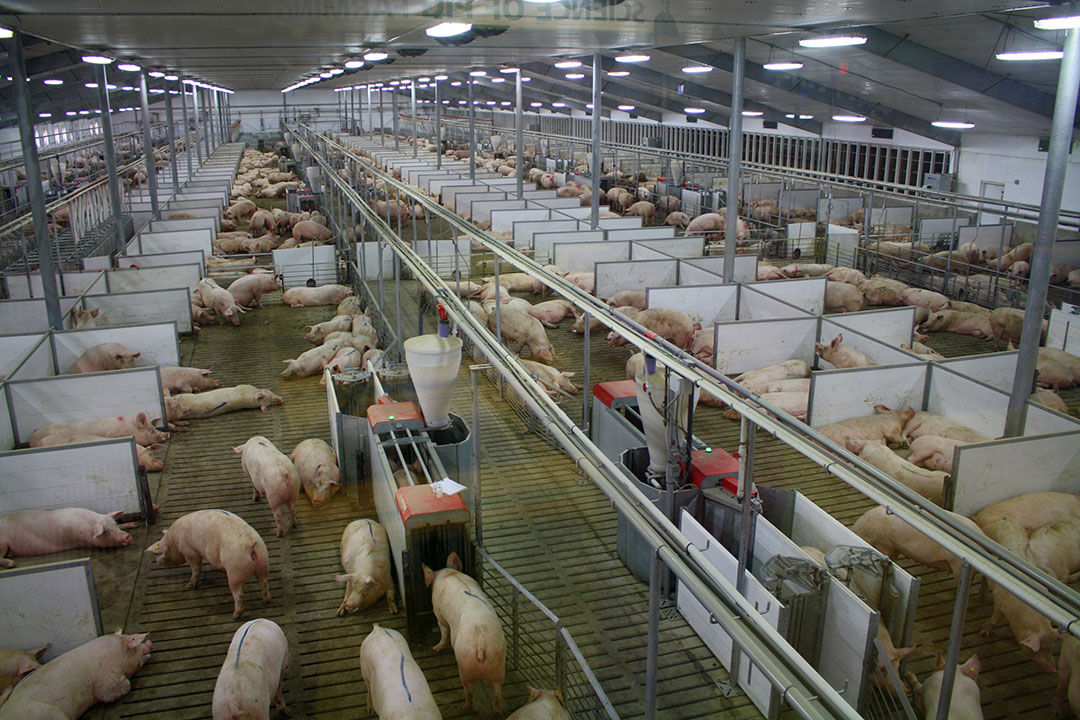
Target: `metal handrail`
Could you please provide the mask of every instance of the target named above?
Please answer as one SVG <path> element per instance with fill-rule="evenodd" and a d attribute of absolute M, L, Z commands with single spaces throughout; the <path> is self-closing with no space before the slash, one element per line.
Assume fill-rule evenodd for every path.
<path fill-rule="evenodd" d="M 39 152 L 39 162 L 53 159 L 63 155 L 92 147 L 104 143 L 104 138 L 99 135 L 94 137 L 78 141 L 61 146 L 56 146 Z M 0 159 L 0 173 L 21 167 L 25 164 L 23 155 L 19 155 Z M 133 137 L 141 137 L 142 129 L 131 131 L 114 135 L 114 144 L 121 140 Z M 151 131 L 165 127 L 165 123 L 155 123 L 151 125 Z"/>

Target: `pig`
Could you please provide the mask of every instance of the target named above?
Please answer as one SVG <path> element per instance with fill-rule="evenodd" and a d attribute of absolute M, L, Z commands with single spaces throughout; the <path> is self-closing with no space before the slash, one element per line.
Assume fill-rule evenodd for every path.
<path fill-rule="evenodd" d="M 533 356 L 548 364 L 553 363 L 555 359 L 554 351 L 540 321 L 526 313 L 515 308 L 505 307 L 500 313 L 500 328 L 503 339 L 508 343 L 516 343 L 519 354 L 523 347 L 528 345 Z M 495 331 L 496 320 L 495 313 L 490 313 L 488 319 L 488 328 Z"/>
<path fill-rule="evenodd" d="M 534 289 L 534 280 L 532 276 L 526 273 L 518 272 L 513 273 L 501 273 L 499 279 L 499 285 L 511 292 L 524 292 Z M 492 283 L 496 279 L 492 276 L 483 278 L 486 285 Z"/>
<path fill-rule="evenodd" d="M 616 292 L 606 300 L 607 304 L 612 307 L 629 306 L 642 310 L 646 309 L 646 290 L 623 290 Z"/>
<path fill-rule="evenodd" d="M 1073 270 L 1068 274 L 1067 279 L 1067 284 L 1072 288 L 1080 288 L 1080 270 Z"/>
<path fill-rule="evenodd" d="M 910 442 L 911 451 L 908 460 L 912 464 L 931 470 L 939 471 L 948 474 L 952 474 L 955 447 L 966 444 L 964 441 L 932 435 L 921 435 Z"/>
<path fill-rule="evenodd" d="M 255 306 L 262 307 L 261 298 L 264 293 L 275 291 L 281 289 L 276 275 L 261 273 L 244 275 L 228 286 L 228 292 L 232 294 L 237 304 L 242 306 L 249 307 Z"/>
<path fill-rule="evenodd" d="M 301 486 L 316 509 L 333 496 L 340 488 L 340 474 L 337 463 L 337 456 L 329 445 L 321 439 L 310 438 L 304 440 L 297 445 L 289 457 L 295 467 L 300 479 Z"/>
<path fill-rule="evenodd" d="M 1038 382 L 1039 386 L 1061 389 L 1069 388 L 1080 382 L 1080 358 L 1060 350 L 1052 348 L 1039 347 L 1037 366 L 1038 372 Z"/>
<path fill-rule="evenodd" d="M 236 220 L 246 218 L 254 214 L 257 209 L 255 203 L 247 199 L 241 199 L 227 208 L 224 212 L 225 217 Z"/>
<path fill-rule="evenodd" d="M 342 315 L 351 316 L 365 314 L 361 304 L 360 299 L 354 296 L 349 296 L 339 302 L 336 314 L 338 316 Z"/>
<path fill-rule="evenodd" d="M 1029 534 L 1045 524 L 1072 519 L 1080 519 L 1080 495 L 1072 493 L 1050 492 L 1035 492 L 1021 495 L 987 506 L 974 515 L 973 520 L 982 528 L 1003 518 L 1008 518 L 1020 523 Z"/>
<path fill-rule="evenodd" d="M 1063 399 L 1057 393 L 1050 389 L 1043 388 L 1039 388 L 1030 395 L 1030 400 L 1035 403 L 1064 414 L 1069 415 L 1068 407 Z"/>
<path fill-rule="evenodd" d="M 284 536 L 287 531 L 283 510 L 288 510 L 289 527 L 296 527 L 295 505 L 300 485 L 299 473 L 288 456 L 284 455 L 264 436 L 257 435 L 250 438 L 242 445 L 233 447 L 233 452 L 242 455 L 242 466 L 253 487 L 252 501 L 265 496 L 275 518 L 278 538 Z"/>
<path fill-rule="evenodd" d="M 269 602 L 271 598 L 268 583 L 269 568 L 266 547 L 258 532 L 236 514 L 220 509 L 208 509 L 185 514 L 174 521 L 168 529 L 162 531 L 162 538 L 145 551 L 156 556 L 156 563 L 163 567 L 174 567 L 187 563 L 191 569 L 191 578 L 185 589 L 194 589 L 200 577 L 204 559 L 214 568 L 225 571 L 234 603 L 233 620 L 239 619 L 242 611 L 242 586 L 253 574 L 259 583 L 264 601 Z"/>
<path fill-rule="evenodd" d="M 341 347 L 325 367 L 329 369 L 331 373 L 339 373 L 344 372 L 346 368 L 353 367 L 358 367 L 363 368 L 363 358 L 364 354 L 352 346 Z M 320 386 L 325 387 L 325 375 L 320 380 Z"/>
<path fill-rule="evenodd" d="M 857 269 L 844 267 L 833 267 L 824 274 L 827 279 L 835 282 L 851 284 L 857 286 L 867 281 L 865 275 Z"/>
<path fill-rule="evenodd" d="M 634 320 L 640 324 L 680 348 L 686 348 L 690 347 L 695 332 L 701 329 L 700 324 L 696 323 L 684 312 L 665 308 L 650 308 L 639 313 Z"/>
<path fill-rule="evenodd" d="M 362 314 L 353 316 L 350 328 L 350 332 L 354 334 L 362 333 L 370 335 L 373 338 L 377 339 L 377 333 L 373 326 L 369 315 Z"/>
<path fill-rule="evenodd" d="M 903 306 L 903 292 L 909 287 L 903 282 L 875 275 L 859 286 L 864 296 L 865 302 L 872 305 Z"/>
<path fill-rule="evenodd" d="M 212 702 L 213 720 L 233 720 L 237 718 L 269 718 L 270 701 L 273 697 L 277 711 L 283 715 L 290 714 L 282 696 L 282 681 L 288 665 L 289 653 L 288 642 L 281 628 L 271 620 L 260 618 L 243 623 L 235 632 L 215 684 Z"/>
<path fill-rule="evenodd" d="M 780 391 L 782 392 L 763 393 L 758 396 L 760 400 L 801 420 L 805 420 L 808 412 L 809 392 L 790 392 Z"/>
<path fill-rule="evenodd" d="M 253 235 L 273 232 L 276 228 L 277 223 L 271 211 L 262 209 L 254 211 L 249 222 L 249 230 Z"/>
<path fill-rule="evenodd" d="M 199 289 L 203 301 L 207 307 L 213 309 L 218 316 L 229 321 L 235 326 L 240 325 L 240 315 L 247 311 L 238 304 L 235 297 L 227 290 L 217 287 Z"/>
<path fill-rule="evenodd" d="M 452 641 L 454 652 L 465 694 L 464 710 L 468 712 L 472 707 L 474 684 L 476 680 L 488 680 L 491 684 L 494 714 L 502 715 L 501 695 L 505 674 L 506 646 L 499 617 L 475 580 L 463 573 L 461 559 L 452 551 L 447 560 L 447 567 L 436 572 L 423 565 L 425 585 L 432 588 L 432 605 L 441 632 L 440 642 L 432 649 L 439 653 Z"/>
<path fill-rule="evenodd" d="M 862 309 L 864 298 L 859 288 L 852 284 L 827 280 L 825 296 L 825 311 L 831 313 L 838 313 L 855 312 Z"/>
<path fill-rule="evenodd" d="M 989 442 L 990 439 L 959 423 L 939 415 L 919 410 L 905 427 L 904 432 L 905 438 L 911 440 L 926 435 L 930 435 L 957 440 L 967 443 Z"/>
<path fill-rule="evenodd" d="M 987 338 L 992 337 L 993 333 L 990 318 L 980 314 L 966 313 L 953 310 L 942 310 L 932 314 L 921 327 L 923 332 L 944 331 Z"/>
<path fill-rule="evenodd" d="M 817 277 L 825 275 L 835 267 L 833 265 L 820 263 L 810 263 L 808 264 L 798 263 L 788 265 L 780 268 L 780 272 L 786 277 L 790 278 L 807 277 Z"/>
<path fill-rule="evenodd" d="M 41 667 L 40 660 L 43 654 L 50 648 L 51 643 L 44 646 L 27 652 L 12 650 L 0 650 L 0 706 L 4 703 L 14 687 L 25 676 Z"/>
<path fill-rule="evenodd" d="M 880 552 L 895 561 L 902 555 L 917 563 L 933 569 L 952 571 L 954 579 L 958 578 L 964 560 L 951 553 L 892 513 L 885 506 L 879 506 L 868 511 L 858 519 L 851 529 L 858 535 Z M 981 532 L 978 526 L 968 518 L 954 513 L 949 513 L 955 523 L 968 527 L 976 535 Z"/>
<path fill-rule="evenodd" d="M 940 505 L 944 483 L 947 476 L 947 472 L 938 472 L 924 469 L 899 456 L 880 441 L 857 441 L 848 441 L 848 449 L 870 464 L 922 496 Z"/>
<path fill-rule="evenodd" d="M 916 306 L 925 308 L 932 313 L 937 312 L 946 308 L 950 307 L 950 300 L 944 295 L 935 291 L 912 287 L 903 291 L 902 296 L 902 301 L 904 305 Z"/>
<path fill-rule="evenodd" d="M 408 643 L 400 633 L 375 623 L 361 645 L 360 654 L 361 672 L 368 691 L 367 710 L 369 715 L 373 709 L 379 720 L 441 720 L 441 714 L 422 671 L 412 656 Z"/>
<path fill-rule="evenodd" d="M 74 444 L 103 442 L 116 439 L 83 431 L 69 430 L 58 430 L 40 438 L 37 447 L 48 447 Z M 163 470 L 164 463 L 161 459 L 155 456 L 152 451 L 164 449 L 164 445 L 155 444 L 145 447 L 136 443 L 135 446 L 138 464 L 146 470 L 152 472 Z"/>
<path fill-rule="evenodd" d="M 337 332 L 351 332 L 353 323 L 353 316 L 343 314 L 339 314 L 330 320 L 314 325 L 305 326 L 309 333 L 304 335 L 304 339 L 314 344 L 321 344 L 330 333 Z"/>
<path fill-rule="evenodd" d="M 556 327 L 558 323 L 568 314 L 572 314 L 572 305 L 569 301 L 563 300 L 553 300 L 530 305 L 526 312 L 533 317 L 539 320 L 547 327 Z"/>
<path fill-rule="evenodd" d="M 1025 311 L 1013 308 L 1001 307 L 990 312 L 989 321 L 995 349 L 999 347 L 1000 342 L 1004 340 L 1010 343 L 1019 344 L 1024 320 Z"/>
<path fill-rule="evenodd" d="M 1008 273 L 1011 275 L 1022 278 L 1027 278 L 1030 274 L 1030 263 L 1026 261 L 1018 261 L 1009 266 Z"/>
<path fill-rule="evenodd" d="M 698 330 L 694 333 L 689 350 L 698 359 L 711 365 L 714 361 L 715 351 L 715 327 L 711 327 Z"/>
<path fill-rule="evenodd" d="M 1055 264 L 1051 266 L 1049 281 L 1052 285 L 1059 285 L 1064 284 L 1076 269 L 1074 266 L 1066 264 Z"/>
<path fill-rule="evenodd" d="M 341 562 L 345 573 L 335 576 L 335 582 L 346 585 L 345 596 L 337 612 L 338 617 L 354 613 L 369 607 L 385 595 L 390 612 L 395 615 L 398 611 L 395 601 L 395 593 L 388 536 L 382 525 L 370 519 L 360 519 L 352 522 L 344 529 L 340 544 Z"/>
<path fill-rule="evenodd" d="M 329 284 L 311 288 L 307 287 L 296 287 L 286 290 L 282 295 L 282 302 L 291 307 L 305 307 L 327 305 L 337 305 L 347 297 L 353 294 L 353 290 L 342 285 L 334 284 Z"/>
<path fill-rule="evenodd" d="M 288 367 L 278 375 L 283 379 L 302 378 L 322 373 L 324 367 L 332 361 L 338 351 L 342 346 L 341 339 L 335 339 L 338 341 L 325 343 L 300 354 L 297 358 L 283 361 Z"/>
<path fill-rule="evenodd" d="M 586 293 L 593 294 L 595 285 L 595 276 L 593 272 L 570 272 L 565 275 L 566 280 L 570 282 Z"/>
<path fill-rule="evenodd" d="M 1064 583 L 1071 583 L 1080 578 L 1080 520 L 1073 518 L 1044 524 L 1030 534 L 1028 545 L 1034 564 Z"/>
<path fill-rule="evenodd" d="M 766 262 L 759 262 L 756 274 L 756 280 L 762 281 L 782 280 L 786 278 L 779 269 Z"/>
<path fill-rule="evenodd" d="M 545 382 L 540 382 L 551 397 L 556 397 L 558 393 L 554 388 L 560 389 L 571 394 L 577 394 L 579 389 L 568 379 L 576 374 L 573 372 L 563 372 L 548 365 L 524 359 L 518 359 L 529 374 Z"/>
<path fill-rule="evenodd" d="M 92 434 L 108 438 L 133 437 L 138 444 L 147 447 L 168 439 L 168 434 L 155 429 L 145 413 L 140 412 L 134 418 L 122 416 L 49 425 L 35 431 L 30 437 L 29 447 L 40 447 L 47 436 L 58 433 L 79 433 Z"/>
<path fill-rule="evenodd" d="M 1053 717 L 1067 717 L 1066 707 L 1071 710 L 1074 716 L 1080 717 L 1080 641 L 1075 636 L 1067 635 L 1062 644 L 1058 665 L 1058 681 L 1053 706 Z"/>
<path fill-rule="evenodd" d="M 664 224 L 666 225 L 686 229 L 690 222 L 690 218 L 687 213 L 680 211 L 675 211 L 670 213 L 665 217 Z"/>
<path fill-rule="evenodd" d="M 653 203 L 646 201 L 640 201 L 634 203 L 628 208 L 627 215 L 642 217 L 642 225 L 650 225 L 657 209 Z"/>
<path fill-rule="evenodd" d="M 76 329 L 83 329 L 97 327 L 97 319 L 99 315 L 99 308 L 84 310 L 76 307 L 71 310 L 73 327 Z"/>
<path fill-rule="evenodd" d="M 561 690 L 557 689 L 553 691 L 529 686 L 529 702 L 511 714 L 507 720 L 571 720 L 571 715 L 566 711 Z"/>
<path fill-rule="evenodd" d="M 164 390 L 174 393 L 194 393 L 219 387 L 219 381 L 209 377 L 213 370 L 178 366 L 160 366 L 159 371 Z"/>
<path fill-rule="evenodd" d="M 125 635 L 118 629 L 114 634 L 100 636 L 59 656 L 24 678 L 13 690 L 8 699 L 0 708 L 0 720 L 26 720 L 30 718 L 53 719 L 59 718 L 70 719 L 81 717 L 94 705 L 100 702 L 112 703 L 127 695 L 131 688 L 129 678 L 142 667 L 150 657 L 152 646 L 145 633 Z"/>
<path fill-rule="evenodd" d="M 876 365 L 867 356 L 851 347 L 842 345 L 844 335 L 838 334 L 827 346 L 815 342 L 815 352 L 824 360 L 830 363 L 837 369 L 859 367 L 866 367 Z"/>
<path fill-rule="evenodd" d="M 346 347 L 352 347 L 362 353 L 377 346 L 377 339 L 373 331 L 370 327 L 366 329 L 357 327 L 362 332 L 334 332 L 327 336 L 322 345 L 306 352 L 311 353 L 321 348 L 332 351 L 328 357 L 332 359 L 337 350 Z M 323 363 L 328 363 L 330 359 Z"/>
<path fill-rule="evenodd" d="M 368 369 L 369 363 L 377 371 L 383 369 L 387 362 L 384 356 L 384 351 L 376 348 L 372 348 L 363 354 L 361 365 L 364 369 Z"/>
<path fill-rule="evenodd" d="M 905 425 L 916 412 L 911 408 L 901 411 L 891 409 L 883 405 L 875 405 L 875 415 L 861 416 L 840 421 L 820 427 L 818 431 L 841 446 L 847 446 L 849 442 L 868 441 L 874 442 L 884 441 L 891 446 L 899 446 L 904 444 L 903 432 Z"/>
<path fill-rule="evenodd" d="M 977 654 L 972 656 L 962 665 L 957 666 L 948 716 L 949 720 L 983 720 L 980 690 L 976 682 L 981 668 Z M 936 719 L 943 680 L 945 661 L 944 653 L 937 652 L 937 671 L 929 676 L 925 684 L 920 683 L 913 673 L 907 673 L 908 684 L 913 688 L 916 706 L 923 708 L 925 718 Z"/>
<path fill-rule="evenodd" d="M 629 306 L 620 306 L 613 309 L 618 313 L 628 318 L 636 318 L 641 311 L 635 307 Z M 571 333 L 580 334 L 584 334 L 584 314 L 579 315 L 575 314 L 575 321 L 569 329 Z M 590 332 L 595 331 L 605 326 L 595 315 L 590 315 Z"/>
<path fill-rule="evenodd" d="M 988 315 L 992 314 L 990 309 L 970 302 L 951 300 L 947 307 L 948 309 L 976 314 Z M 925 321 L 924 319 L 917 324 Z"/>
<path fill-rule="evenodd" d="M 216 316 L 213 311 L 200 306 L 192 302 L 191 305 L 192 320 L 197 325 L 207 325 L 216 324 L 217 320 Z"/>
<path fill-rule="evenodd" d="M 810 374 L 809 366 L 803 360 L 790 360 L 783 363 L 743 373 L 735 377 L 734 381 L 744 386 L 751 392 L 758 394 L 766 392 L 765 388 L 769 382 L 787 379 L 800 378 L 808 378 Z"/>
<path fill-rule="evenodd" d="M 685 231 L 687 235 L 694 234 L 701 234 L 710 231 L 721 231 L 725 229 L 726 225 L 726 218 L 717 213 L 706 213 L 696 217 L 687 224 Z"/>
<path fill-rule="evenodd" d="M 260 389 L 247 384 L 211 390 L 194 395 L 186 394 L 166 398 L 166 408 L 169 421 L 207 418 L 239 410 L 258 408 L 264 412 L 271 406 L 283 404 L 283 399 L 268 389 Z"/>
<path fill-rule="evenodd" d="M 71 371 L 72 374 L 128 369 L 135 367 L 135 360 L 140 357 L 142 353 L 135 353 L 121 344 L 109 342 L 93 346 L 82 353 L 75 363 Z"/>
<path fill-rule="evenodd" d="M 128 546 L 131 541 L 131 535 L 123 531 L 116 521 L 123 515 L 123 511 L 101 514 L 82 508 L 62 508 L 47 510 L 28 510 L 0 513 L 0 567 L 12 568 L 16 564 L 6 556 L 25 557 L 48 554 L 78 548 L 108 548 Z"/>
<path fill-rule="evenodd" d="M 251 235 L 244 233 L 241 235 L 231 235 L 219 234 L 213 242 L 214 248 L 222 254 L 231 255 L 239 253 L 241 249 L 241 243 L 246 239 L 250 239 Z"/>

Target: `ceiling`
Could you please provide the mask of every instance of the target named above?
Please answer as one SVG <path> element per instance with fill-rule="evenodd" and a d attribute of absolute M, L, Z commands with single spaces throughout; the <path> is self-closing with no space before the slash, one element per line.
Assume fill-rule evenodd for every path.
<path fill-rule="evenodd" d="M 1009 63 L 994 59 L 995 50 L 1061 48 L 1063 33 L 1034 30 L 1030 20 L 1047 15 L 1080 14 L 1080 3 L 961 0 L 565 0 L 547 4 L 508 0 L 311 0 L 302 4 L 277 0 L 192 0 L 182 3 L 153 0 L 0 0 L 0 24 L 20 28 L 37 43 L 26 50 L 30 74 L 47 65 L 71 74 L 72 83 L 49 89 L 32 80 L 35 102 L 77 102 L 85 66 L 77 61 L 81 50 L 94 50 L 236 90 L 278 90 L 371 49 L 386 49 L 390 58 L 309 86 L 319 89 L 499 66 L 507 63 L 520 64 L 535 81 L 526 86 L 526 100 L 545 102 L 564 96 L 582 106 L 588 99 L 590 77 L 572 81 L 550 66 L 553 58 L 604 53 L 607 67 L 622 48 L 647 49 L 651 61 L 630 67 L 629 78 L 604 77 L 604 91 L 613 101 L 634 103 L 647 118 L 691 104 L 705 106 L 710 120 L 726 122 L 731 100 L 731 57 L 736 36 L 748 37 L 745 101 L 768 118 L 820 133 L 821 121 L 838 112 L 863 114 L 877 125 L 893 126 L 956 145 L 961 135 L 929 125 L 936 119 L 975 121 L 978 132 L 1047 135 L 1059 62 Z M 797 45 L 807 35 L 844 28 L 857 29 L 870 40 L 862 47 L 810 50 Z M 426 36 L 424 29 L 443 20 L 472 22 L 476 38 L 464 45 L 445 44 Z M 512 82 L 495 87 L 485 80 L 477 91 L 496 101 L 512 99 Z M 805 64 L 798 72 L 763 71 L 763 62 L 794 58 Z M 680 68 L 701 62 L 717 66 L 710 74 L 687 76 Z M 790 121 L 789 113 L 815 115 L 813 121 Z M 0 99 L 10 98 L 10 87 L 0 79 Z M 0 107 L 0 125 L 11 122 Z M 137 104 L 118 98 L 113 104 Z"/>

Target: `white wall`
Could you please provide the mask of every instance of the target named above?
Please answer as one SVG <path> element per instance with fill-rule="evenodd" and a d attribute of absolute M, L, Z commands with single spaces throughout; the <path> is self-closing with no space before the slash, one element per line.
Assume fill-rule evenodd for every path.
<path fill-rule="evenodd" d="M 1038 138 L 965 132 L 959 154 L 957 192 L 979 196 L 982 180 L 1004 183 L 1004 199 L 1008 201 L 1036 204 L 1040 203 L 1048 153 L 1038 151 Z M 1069 159 L 1063 198 L 1063 209 L 1080 210 L 1080 142 L 1077 142 Z"/>

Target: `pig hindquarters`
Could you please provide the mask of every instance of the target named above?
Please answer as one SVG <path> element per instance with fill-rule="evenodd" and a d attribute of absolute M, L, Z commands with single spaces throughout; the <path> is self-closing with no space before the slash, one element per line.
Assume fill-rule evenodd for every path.
<path fill-rule="evenodd" d="M 398 631 L 380 627 L 376 622 L 361 646 L 360 657 L 362 675 L 368 690 L 367 709 L 370 715 L 372 707 L 380 720 L 441 720 L 441 714 L 420 668 L 412 656 L 407 641 Z"/>
<path fill-rule="evenodd" d="M 289 515 L 290 527 L 296 527 L 295 504 L 300 484 L 299 475 L 291 460 L 281 452 L 265 436 L 253 436 L 244 444 L 233 448 L 234 452 L 242 455 L 242 466 L 253 487 L 252 501 L 262 497 L 266 497 L 274 516 L 279 538 L 286 533 L 285 519 L 282 512 L 283 507 L 287 509 Z"/>
<path fill-rule="evenodd" d="M 271 620 L 261 618 L 246 622 L 235 632 L 216 682 L 212 702 L 213 720 L 233 720 L 237 718 L 268 718 L 270 701 L 272 697 L 277 710 L 284 715 L 289 713 L 282 696 L 282 682 L 288 663 L 288 642 L 281 628 Z"/>
<path fill-rule="evenodd" d="M 345 598 L 336 613 L 340 616 L 368 607 L 385 594 L 391 614 L 397 613 L 393 580 L 391 572 L 389 543 L 386 531 L 380 524 L 368 519 L 352 521 L 346 528 L 341 538 L 341 560 L 345 573 L 334 578 L 336 582 L 346 584 Z"/>
<path fill-rule="evenodd" d="M 508 720 L 571 720 L 572 716 L 566 711 L 561 690 L 552 691 L 529 686 L 529 702 L 509 716 Z"/>

